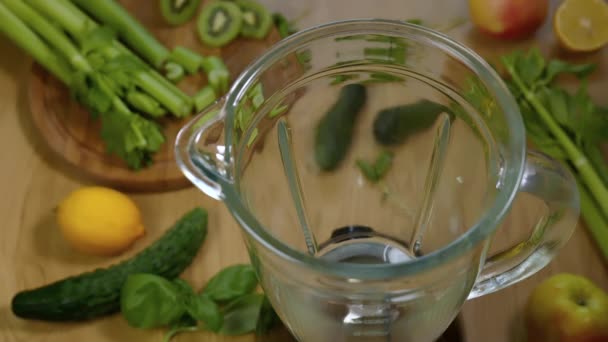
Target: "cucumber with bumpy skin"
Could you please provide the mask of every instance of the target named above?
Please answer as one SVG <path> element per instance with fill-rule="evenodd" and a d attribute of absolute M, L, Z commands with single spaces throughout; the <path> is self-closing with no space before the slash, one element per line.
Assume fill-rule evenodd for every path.
<path fill-rule="evenodd" d="M 416 133 L 427 129 L 433 125 L 441 113 L 447 113 L 452 118 L 454 117 L 449 108 L 441 104 L 424 99 L 410 104 L 387 108 L 379 112 L 374 121 L 373 132 L 377 142 L 383 145 L 396 145 L 404 142 L 407 138 Z"/>
<path fill-rule="evenodd" d="M 322 118 L 319 122 L 316 128 L 315 143 L 315 159 L 319 167 L 323 170 L 327 171 L 335 169 L 345 156 L 351 143 L 354 125 L 358 114 L 366 101 L 366 87 L 360 84 L 350 84 L 343 87 L 340 92 L 338 99 L 326 114 Z"/>
<path fill-rule="evenodd" d="M 96 318 L 118 312 L 120 308 L 120 297 L 121 289 L 129 275 L 137 273 L 150 273 L 170 279 L 177 277 L 189 266 L 205 239 L 207 231 L 207 210 L 200 208 L 195 208 L 186 214 L 157 241 L 133 257 L 106 269 L 100 269 L 74 276 L 38 288 L 20 292 L 12 300 L 12 312 L 20 318 L 51 321 L 81 321 Z"/>

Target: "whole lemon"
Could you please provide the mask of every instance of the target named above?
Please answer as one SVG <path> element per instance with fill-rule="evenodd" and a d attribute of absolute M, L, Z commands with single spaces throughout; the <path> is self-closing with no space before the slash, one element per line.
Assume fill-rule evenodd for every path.
<path fill-rule="evenodd" d="M 97 186 L 91 186 L 78 189 L 69 194 L 59 205 L 57 209 L 57 222 L 65 239 L 77 250 L 87 254 L 106 256 L 117 255 L 131 246 L 135 240 L 144 235 L 145 230 L 141 218 L 141 214 L 135 203 L 126 195 L 113 189 Z"/>

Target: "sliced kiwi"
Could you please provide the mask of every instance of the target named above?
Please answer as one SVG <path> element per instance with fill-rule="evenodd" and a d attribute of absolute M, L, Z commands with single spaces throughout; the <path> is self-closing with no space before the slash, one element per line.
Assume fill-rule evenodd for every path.
<path fill-rule="evenodd" d="M 228 1 L 220 1 L 216 0 L 206 5 L 201 12 L 197 21 L 197 29 L 199 36 L 203 43 L 213 47 L 220 47 L 227 44 L 237 37 L 241 30 L 243 21 L 241 11 L 237 5 Z"/>
<path fill-rule="evenodd" d="M 271 13 L 262 5 L 252 0 L 237 0 L 236 2 L 241 9 L 243 20 L 243 24 L 241 30 L 241 35 L 249 38 L 264 39 L 272 27 L 273 21 Z"/>
<path fill-rule="evenodd" d="M 177 26 L 182 24 L 186 22 L 192 18 L 196 11 L 201 1 L 202 0 L 160 0 L 160 5 L 161 13 L 164 18 L 169 24 Z"/>

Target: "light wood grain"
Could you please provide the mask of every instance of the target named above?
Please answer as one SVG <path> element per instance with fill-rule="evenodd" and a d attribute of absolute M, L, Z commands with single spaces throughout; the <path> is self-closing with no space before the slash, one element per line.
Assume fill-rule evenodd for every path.
<path fill-rule="evenodd" d="M 238 227 L 223 205 L 208 198 L 194 188 L 160 193 L 132 195 L 145 214 L 145 223 L 148 233 L 135 247 L 123 256 L 111 260 L 84 257 L 70 250 L 62 240 L 52 217 L 52 211 L 57 202 L 72 190 L 92 182 L 80 173 L 66 166 L 57 155 L 51 153 L 32 124 L 27 103 L 27 82 L 32 61 L 13 44 L 0 36 L 0 147 L 0 182 L 3 194 L 0 198 L 0 216 L 3 222 L 0 243 L 0 268 L 3 280 L 0 284 L 0 342 L 107 341 L 159 341 L 162 332 L 133 330 L 118 316 L 83 324 L 54 324 L 22 321 L 14 317 L 9 310 L 11 295 L 22 289 L 39 285 L 92 268 L 110 264 L 134 254 L 155 239 L 181 214 L 194 205 L 204 206 L 210 210 L 210 227 L 208 239 L 193 264 L 183 276 L 198 287 L 220 268 L 238 262 L 248 262 Z M 468 302 L 464 305 L 462 316 L 468 342 L 501 342 L 522 341 L 522 308 L 532 288 L 549 275 L 559 272 L 574 272 L 588 277 L 608 291 L 608 271 L 582 224 L 568 244 L 547 268 L 533 277 L 500 292 Z M 401 0 L 372 2 L 363 0 L 299 2 L 274 0 L 265 2 L 274 9 L 283 8 L 290 17 L 306 13 L 301 22 L 301 27 L 317 24 L 328 20 L 352 17 L 423 18 L 436 22 L 445 22 L 466 14 L 465 2 L 461 1 L 426 0 L 417 2 Z M 518 43 L 500 44 L 480 36 L 467 24 L 448 33 L 465 42 L 490 60 L 511 48 L 539 44 L 544 52 L 558 54 L 547 22 L 534 40 Z M 608 100 L 602 94 L 608 86 L 608 50 L 580 57 L 566 56 L 580 60 L 593 60 L 601 65 L 591 82 L 591 92 L 599 103 L 608 104 Z M 177 341 L 245 342 L 254 341 L 255 337 L 226 338 L 204 333 L 180 336 Z M 506 236 L 518 236 L 522 230 L 515 215 L 501 231 Z M 152 2 L 140 0 L 141 6 L 152 6 Z M 289 341 L 283 334 L 276 341 Z"/>

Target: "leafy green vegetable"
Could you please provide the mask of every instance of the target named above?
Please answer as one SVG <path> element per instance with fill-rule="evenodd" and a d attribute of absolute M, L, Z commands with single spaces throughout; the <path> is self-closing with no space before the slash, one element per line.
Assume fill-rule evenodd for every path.
<path fill-rule="evenodd" d="M 608 244 L 606 220 L 608 216 L 608 167 L 599 152 L 598 144 L 608 139 L 608 117 L 592 101 L 587 91 L 585 79 L 594 69 L 593 65 L 585 64 L 575 65 L 559 60 L 545 61 L 538 49 L 534 48 L 526 53 L 518 51 L 502 57 L 502 62 L 508 73 L 508 85 L 519 104 L 529 138 L 540 150 L 559 160 L 566 162 L 576 177 L 581 193 L 582 214 L 604 255 L 608 258 Z M 560 74 L 573 74 L 583 81 L 576 92 L 571 93 L 559 87 L 554 81 Z"/>
<path fill-rule="evenodd" d="M 165 327 L 169 328 L 164 337 L 164 341 L 170 341 L 172 337 L 183 332 L 194 332 L 202 329 L 229 335 L 239 335 L 254 332 L 260 335 L 265 334 L 280 322 L 279 318 L 266 297 L 262 294 L 253 292 L 257 286 L 257 278 L 252 265 L 239 264 L 226 267 L 213 277 L 198 295 L 187 282 L 178 278 L 172 281 L 150 274 L 137 274 L 129 277 L 121 292 L 121 306 L 123 314 L 131 326 L 143 329 Z"/>
<path fill-rule="evenodd" d="M 137 111 L 155 118 L 169 112 L 180 117 L 188 115 L 192 112 L 193 104 L 192 100 L 118 41 L 115 34 L 142 34 L 141 28 L 110 25 L 113 27 L 100 26 L 68 0 L 33 0 L 29 1 L 5 0 L 0 10 L 0 31 L 7 35 L 68 86 L 75 99 L 87 106 L 92 117 L 101 119 L 102 129 L 101 134 L 108 152 L 123 158 L 131 169 L 139 169 L 150 164 L 153 155 L 164 141 L 160 126 L 139 115 Z M 104 0 L 93 5 L 120 16 L 112 19 L 123 23 L 136 24 L 133 18 L 125 20 L 126 11 L 112 1 Z M 153 54 L 162 54 L 163 47 L 156 42 L 157 47 L 147 46 Z M 171 77 L 178 78 L 182 72 L 181 66 L 172 70 Z"/>
<path fill-rule="evenodd" d="M 262 303 L 258 320 L 256 327 L 256 335 L 262 335 L 266 334 L 273 328 L 280 323 L 280 319 L 266 296 L 265 295 Z"/>
<path fill-rule="evenodd" d="M 223 316 L 217 304 L 206 294 L 203 294 L 190 297 L 186 304 L 186 309 L 189 315 L 195 320 L 203 322 L 205 328 L 212 331 L 217 332 L 222 327 L 223 321 Z"/>
<path fill-rule="evenodd" d="M 359 168 L 364 176 L 371 182 L 375 183 L 382 179 L 386 174 L 389 170 L 392 165 L 393 153 L 385 150 L 380 153 L 373 164 L 361 159 L 356 159 L 356 164 Z"/>
<path fill-rule="evenodd" d="M 70 0 L 101 22 L 111 27 L 119 33 L 122 39 L 124 39 L 130 47 L 156 68 L 160 68 L 165 62 L 169 56 L 169 51 L 150 33 L 123 7 L 116 0 L 97 0 L 93 1 L 87 0 Z"/>
<path fill-rule="evenodd" d="M 131 326 L 145 329 L 166 326 L 179 319 L 185 311 L 184 306 L 178 305 L 179 299 L 179 293 L 174 285 L 168 280 L 162 277 L 150 274 L 135 274 L 128 277 L 121 291 L 121 310 L 124 317 Z"/>
<path fill-rule="evenodd" d="M 241 335 L 256 331 L 257 326 L 264 300 L 264 295 L 256 293 L 251 293 L 238 297 L 232 301 L 223 309 L 224 315 L 224 323 L 220 332 L 225 335 Z"/>
<path fill-rule="evenodd" d="M 224 269 L 210 279 L 206 286 L 201 293 L 206 295 L 215 301 L 229 301 L 252 292 L 257 287 L 258 283 L 257 277 L 255 271 L 251 265 L 237 264 Z"/>

